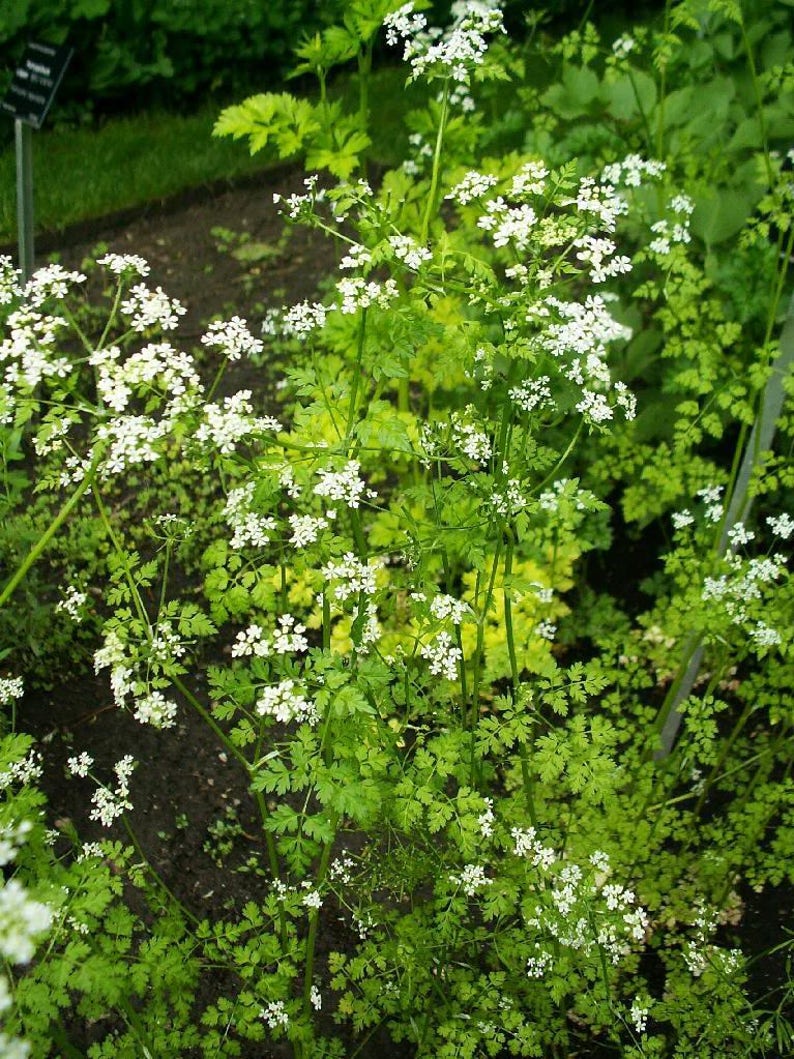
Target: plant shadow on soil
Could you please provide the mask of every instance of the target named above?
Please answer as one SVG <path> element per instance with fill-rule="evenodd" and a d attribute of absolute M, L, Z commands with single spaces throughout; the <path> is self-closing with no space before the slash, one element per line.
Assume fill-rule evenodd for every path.
<path fill-rule="evenodd" d="M 111 778 L 114 763 L 127 753 L 140 762 L 131 779 L 131 825 L 149 861 L 167 885 L 194 915 L 212 920 L 238 913 L 247 901 L 261 899 L 266 881 L 245 865 L 255 856 L 264 861 L 264 845 L 243 771 L 222 750 L 211 731 L 189 705 L 181 703 L 176 727 L 162 732 L 143 725 L 115 707 L 106 676 L 85 673 L 63 681 L 55 690 L 29 693 L 19 708 L 19 727 L 35 737 L 45 765 L 42 786 L 48 797 L 51 824 L 62 830 L 74 825 L 82 841 L 128 837 L 120 824 L 107 831 L 89 817 L 92 781 L 67 777 L 66 758 L 85 750 L 94 758 L 96 775 Z M 188 308 L 177 335 L 182 344 L 196 345 L 211 318 L 238 314 L 247 319 L 254 334 L 268 308 L 317 296 L 317 283 L 336 266 L 337 250 L 327 238 L 303 228 L 293 229 L 285 246 L 282 222 L 273 204 L 273 191 L 285 196 L 303 190 L 302 173 L 280 172 L 276 182 L 259 177 L 233 188 L 213 189 L 126 217 L 39 240 L 39 253 L 55 252 L 64 266 L 78 269 L 100 244 L 104 250 L 142 255 L 151 265 L 150 285 L 159 285 Z M 779 941 L 779 921 L 784 904 L 749 894 L 748 913 L 739 939 L 749 951 L 763 951 Z M 272 366 L 237 362 L 226 372 L 222 393 L 248 388 L 268 406 L 275 381 Z M 349 1041 L 359 1059 L 410 1059 L 415 1049 L 392 1043 L 383 1029 L 366 1041 Z M 329 905 L 323 909 L 318 957 L 350 947 L 350 931 L 340 923 L 340 912 Z M 229 982 L 203 976 L 196 1001 L 198 1013 L 228 989 Z M 241 1059 L 288 1059 L 287 1046 L 242 1044 Z M 85 1048 L 114 1028 L 109 1020 L 92 1027 L 73 1025 L 74 1043 Z M 617 1051 L 590 1043 L 567 1059 L 606 1059 Z M 759 971 L 758 994 L 771 988 L 777 969 Z M 205 700 L 201 664 L 190 678 L 192 690 Z M 779 896 L 791 911 L 790 892 Z"/>

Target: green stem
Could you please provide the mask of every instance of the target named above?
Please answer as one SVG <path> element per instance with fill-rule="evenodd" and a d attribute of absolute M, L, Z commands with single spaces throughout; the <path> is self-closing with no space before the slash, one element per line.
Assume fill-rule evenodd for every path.
<path fill-rule="evenodd" d="M 93 486 L 94 476 L 104 450 L 103 446 L 97 450 L 91 463 L 82 480 L 75 491 L 56 516 L 28 554 L 0 594 L 0 609 L 6 603 L 32 567 L 42 555 L 52 540 L 86 492 Z"/>
<path fill-rule="evenodd" d="M 516 702 L 520 686 L 520 677 L 517 660 L 512 614 L 512 603 L 508 581 L 512 573 L 513 541 L 511 533 L 506 547 L 504 580 L 505 586 L 503 594 L 505 626 L 513 689 L 513 701 Z M 522 780 L 527 809 L 531 824 L 536 828 L 538 823 L 534 797 L 534 787 L 529 762 L 527 746 L 521 743 L 519 752 Z"/>
<path fill-rule="evenodd" d="M 311 997 L 316 949 L 316 944 L 319 922 L 319 909 L 313 908 L 310 913 L 309 922 L 309 928 L 306 941 L 304 972 L 303 1007 L 303 1016 L 306 1023 L 310 1022 L 312 1009 Z M 335 816 L 330 823 L 334 837 L 325 843 L 315 881 L 315 888 L 319 891 L 325 879 L 329 863 L 339 818 Z"/>
<path fill-rule="evenodd" d="M 363 354 L 366 330 L 367 312 L 366 307 L 361 314 L 361 320 L 358 337 L 357 352 L 350 393 L 347 425 L 346 430 L 346 439 L 349 446 L 356 417 L 357 398 L 362 371 Z"/>
<path fill-rule="evenodd" d="M 428 238 L 431 221 L 437 209 L 437 202 L 440 177 L 443 142 L 448 112 L 448 101 L 449 87 L 445 81 L 442 94 L 438 127 L 432 167 L 431 180 L 429 192 L 421 229 L 420 244 L 426 245 Z"/>

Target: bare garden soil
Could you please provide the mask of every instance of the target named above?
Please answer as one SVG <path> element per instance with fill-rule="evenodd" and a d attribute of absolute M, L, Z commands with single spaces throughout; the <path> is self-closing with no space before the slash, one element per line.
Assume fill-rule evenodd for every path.
<path fill-rule="evenodd" d="M 200 918 L 234 917 L 247 900 L 262 898 L 268 881 L 246 867 L 253 856 L 264 860 L 262 838 L 242 770 L 223 750 L 199 716 L 184 705 L 175 728 L 159 733 L 115 708 L 105 672 L 96 677 L 90 671 L 72 680 L 66 672 L 50 691 L 30 693 L 20 708 L 19 727 L 36 737 L 45 763 L 43 786 L 48 796 L 52 823 L 62 832 L 72 822 L 83 841 L 128 837 L 118 824 L 110 832 L 88 819 L 92 781 L 66 777 L 66 758 L 85 750 L 94 758 L 96 775 L 111 777 L 114 763 L 129 753 L 140 763 L 131 780 L 131 824 L 151 865 L 189 910 Z M 256 334 L 267 308 L 318 296 L 318 285 L 337 263 L 337 248 L 323 235 L 299 227 L 283 239 L 283 224 L 272 201 L 274 190 L 283 195 L 302 190 L 302 174 L 283 171 L 233 187 L 213 188 L 138 212 L 38 240 L 38 261 L 54 251 L 66 267 L 77 267 L 98 248 L 138 254 L 147 259 L 153 271 L 146 282 L 181 300 L 188 310 L 177 334 L 184 347 L 196 346 L 210 318 L 240 314 Z M 749 901 L 739 941 L 749 950 L 763 951 L 783 939 L 779 926 L 791 915 L 791 897 L 767 895 Z M 226 379 L 224 390 L 249 388 L 269 402 L 262 389 L 275 386 L 274 373 L 265 367 L 236 364 Z M 328 951 L 345 947 L 349 936 L 335 909 L 323 908 L 320 962 Z M 357 1052 L 360 1058 L 409 1055 L 382 1036 L 374 1037 Z M 75 1045 L 85 1048 L 112 1029 L 110 1023 L 72 1027 Z M 234 992 L 235 984 L 205 981 L 196 1005 L 200 1011 L 221 991 Z M 242 1052 L 244 1059 L 282 1059 L 286 1050 L 258 1045 Z M 759 994 L 775 985 L 776 970 L 768 965 L 757 985 Z M 204 683 L 200 663 L 189 684 L 201 695 Z M 587 1050 L 575 1053 L 582 1059 L 613 1053 Z"/>

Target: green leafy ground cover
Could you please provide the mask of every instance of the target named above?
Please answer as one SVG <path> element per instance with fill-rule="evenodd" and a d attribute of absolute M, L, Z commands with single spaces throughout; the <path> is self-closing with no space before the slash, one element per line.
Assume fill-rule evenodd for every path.
<path fill-rule="evenodd" d="M 420 11 L 383 0 L 355 0 L 340 23 L 301 47 L 297 59 L 320 80 L 316 100 L 261 93 L 223 111 L 215 131 L 305 165 L 305 189 L 281 202 L 285 221 L 325 231 L 340 255 L 325 298 L 269 313 L 260 337 L 238 318 L 210 322 L 196 350 L 174 348 L 182 306 L 146 285 L 147 264 L 133 256 L 107 255 L 86 277 L 51 266 L 23 289 L 5 263 L 2 390 L 4 706 L 2 850 L 9 876 L 0 892 L 0 948 L 6 964 L 4 1047 L 26 1055 L 83 1054 L 73 1042 L 74 1023 L 108 1020 L 86 1056 L 240 1055 L 285 1046 L 296 1059 L 365 1055 L 372 1035 L 385 1032 L 398 1054 L 423 1057 L 622 1055 L 626 1059 L 787 1055 L 792 1046 L 790 977 L 762 995 L 751 987 L 748 954 L 727 939 L 749 893 L 793 885 L 791 581 L 786 562 L 792 536 L 791 297 L 794 50 L 787 2 L 668 4 L 663 21 L 605 41 L 588 25 L 555 45 L 505 40 L 497 4 L 461 4 L 445 34 L 428 33 Z M 258 898 L 213 920 L 181 901 L 133 846 L 48 843 L 30 738 L 17 730 L 15 704 L 25 692 L 13 638 L 17 593 L 42 573 L 45 552 L 65 578 L 55 607 L 65 660 L 84 636 L 120 707 L 157 731 L 192 709 L 246 776 L 262 845 L 247 866 L 262 884 Z M 428 87 L 406 118 L 409 153 L 372 187 L 365 177 L 380 105 L 368 79 L 376 40 L 402 51 L 409 79 Z M 134 772 L 148 767 L 126 752 L 107 776 L 77 746 L 69 769 L 88 786 L 95 820 L 128 822 Z M 286 364 L 277 405 L 248 390 L 219 397 L 222 377 L 243 357 L 260 364 L 276 355 Z M 125 476 L 144 469 L 163 482 L 135 518 L 120 521 L 114 500 Z M 352 59 L 359 65 L 358 96 L 338 102 L 326 93 L 329 72 Z M 188 519 L 175 516 L 168 475 L 204 482 Z M 625 554 L 630 532 L 652 571 L 636 592 Z M 236 823 L 228 819 L 207 852 L 218 858 Z M 148 912 L 128 901 L 124 880 L 142 889 Z M 318 943 L 331 924 L 344 935 L 329 949 Z M 775 949 L 791 952 L 784 923 Z"/>

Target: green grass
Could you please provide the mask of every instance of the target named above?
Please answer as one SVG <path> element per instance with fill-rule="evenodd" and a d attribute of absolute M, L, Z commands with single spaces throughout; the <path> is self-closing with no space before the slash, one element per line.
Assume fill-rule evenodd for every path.
<path fill-rule="evenodd" d="M 210 135 L 219 111 L 216 105 L 207 105 L 192 115 L 151 112 L 144 115 L 112 119 L 97 129 L 44 129 L 32 134 L 35 231 L 59 231 L 76 222 L 101 217 L 119 210 L 159 201 L 175 193 L 223 179 L 234 179 L 272 168 L 276 160 L 263 151 L 252 157 L 244 143 Z M 388 163 L 395 160 L 406 141 L 401 122 L 405 108 L 404 71 L 388 69 L 376 73 L 370 99 L 378 114 L 373 158 Z M 10 243 L 16 239 L 15 153 L 13 146 L 0 153 L 0 243 Z M 349 77 L 339 82 L 338 92 L 350 98 L 350 106 L 355 106 L 353 81 Z"/>

